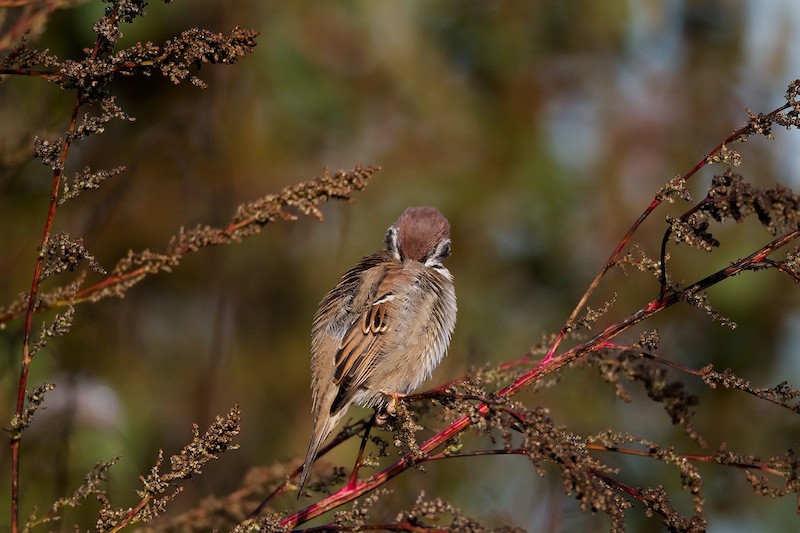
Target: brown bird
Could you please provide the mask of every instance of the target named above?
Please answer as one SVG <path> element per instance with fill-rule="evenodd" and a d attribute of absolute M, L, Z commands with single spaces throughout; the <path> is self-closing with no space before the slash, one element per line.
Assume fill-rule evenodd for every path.
<path fill-rule="evenodd" d="M 323 299 L 313 321 L 311 359 L 314 426 L 300 481 L 299 497 L 320 446 L 345 415 L 351 403 L 392 414 L 396 400 L 417 388 L 436 368 L 447 350 L 456 321 L 456 300 L 452 276 L 442 263 L 451 251 L 450 227 L 446 218 L 435 207 L 413 207 L 405 210 L 385 234 L 386 249 L 365 257 L 342 276 L 338 283 Z"/>

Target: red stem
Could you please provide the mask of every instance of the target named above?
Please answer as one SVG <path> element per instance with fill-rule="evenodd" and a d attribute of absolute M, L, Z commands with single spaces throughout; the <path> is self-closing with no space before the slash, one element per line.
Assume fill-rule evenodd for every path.
<path fill-rule="evenodd" d="M 44 260 L 46 243 L 50 235 L 58 203 L 58 195 L 63 171 L 70 145 L 69 135 L 64 141 L 60 159 L 60 166 L 54 171 L 49 208 L 39 248 L 39 252 L 35 267 L 25 315 L 21 366 L 15 414 L 19 420 L 23 413 L 25 402 L 29 369 L 32 358 L 30 351 L 30 343 L 32 328 L 32 321 L 36 305 Z M 12 460 L 11 493 L 11 533 L 17 533 L 18 529 L 19 509 L 19 450 L 22 431 L 16 430 L 12 434 L 10 443 Z M 79 94 L 75 100 L 68 130 L 70 134 L 74 131 L 81 99 Z"/>
<path fill-rule="evenodd" d="M 83 92 L 79 89 L 75 98 L 67 132 L 62 147 L 59 166 L 54 170 L 49 207 L 41 240 L 39 250 L 27 303 L 24 324 L 21 365 L 16 408 L 15 412 L 17 420 L 21 420 L 25 405 L 26 393 L 29 369 L 32 359 L 30 348 L 30 342 L 32 330 L 32 321 L 36 306 L 45 254 L 45 247 L 50 235 L 58 205 L 58 198 L 61 181 L 71 143 L 71 134 L 75 131 L 79 109 L 81 108 Z M 11 533 L 18 533 L 19 523 L 19 488 L 21 428 L 15 428 L 11 435 L 10 444 L 12 460 L 11 491 Z M 92 60 L 96 57 L 104 37 L 97 36 L 91 55 Z M 117 7 L 109 17 L 114 21 Z"/>
<path fill-rule="evenodd" d="M 619 243 L 600 272 L 590 284 L 587 290 L 581 298 L 548 352 L 546 359 L 554 357 L 559 346 L 571 328 L 578 314 L 593 293 L 601 280 L 616 261 L 622 251 L 627 245 L 633 235 L 648 217 L 664 200 L 657 195 L 650 204 L 634 223 Z M 752 133 L 751 127 L 749 123 L 735 131 L 713 149 L 689 171 L 681 177 L 686 182 L 708 163 L 709 158 L 721 150 L 724 146 Z M 789 102 L 771 111 L 767 116 L 774 116 L 791 107 Z"/>

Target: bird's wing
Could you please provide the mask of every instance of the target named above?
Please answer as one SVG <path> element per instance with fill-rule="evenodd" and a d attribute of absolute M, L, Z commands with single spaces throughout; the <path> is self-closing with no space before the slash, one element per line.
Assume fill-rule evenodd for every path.
<path fill-rule="evenodd" d="M 388 347 L 385 334 L 393 328 L 392 320 L 397 320 L 395 288 L 398 282 L 403 281 L 404 273 L 399 269 L 390 269 L 377 287 L 375 294 L 346 332 L 342 339 L 334 361 L 334 383 L 340 388 L 331 408 L 331 413 L 334 413 L 349 403 L 359 388 L 364 385 L 372 370 L 379 362 Z"/>

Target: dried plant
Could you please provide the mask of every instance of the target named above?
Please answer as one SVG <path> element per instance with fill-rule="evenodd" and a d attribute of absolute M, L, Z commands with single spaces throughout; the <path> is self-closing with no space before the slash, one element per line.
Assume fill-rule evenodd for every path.
<path fill-rule="evenodd" d="M 560 329 L 522 357 L 475 370 L 457 380 L 406 398 L 386 427 L 394 432 L 391 442 L 381 436 L 363 439 L 355 469 L 338 465 L 331 471 L 314 470 L 309 490 L 331 493 L 297 511 L 282 507 L 278 496 L 296 489 L 293 482 L 300 470 L 293 458 L 267 468 L 254 467 L 238 489 L 228 495 L 212 495 L 178 516 L 158 518 L 190 479 L 201 474 L 208 462 L 237 447 L 234 441 L 242 430 L 238 405 L 214 421 L 204 434 L 193 424 L 191 442 L 169 460 L 169 471 L 162 472 L 163 450 L 142 483 L 135 506 L 116 505 L 104 487 L 116 459 L 100 461 L 71 495 L 57 499 L 44 514 L 28 516 L 25 532 L 58 520 L 63 510 L 95 497 L 102 505 L 94 528 L 111 532 L 140 522 L 147 531 L 191 531 L 195 530 L 280 531 L 296 528 L 329 511 L 335 511 L 331 522 L 305 531 L 517 531 L 509 526 L 489 527 L 444 500 L 420 493 L 409 510 L 398 511 L 392 521 L 371 518 L 385 500 L 390 479 L 431 462 L 495 455 L 524 456 L 539 476 L 559 475 L 564 492 L 585 512 L 606 514 L 614 531 L 623 531 L 631 512 L 657 518 L 670 531 L 699 532 L 707 529 L 703 463 L 739 470 L 758 496 L 800 497 L 799 459 L 791 448 L 773 458 L 732 451 L 723 445 L 709 453 L 683 453 L 674 446 L 611 428 L 597 434 L 581 434 L 558 422 L 547 408 L 517 396 L 523 390 L 534 393 L 556 385 L 566 369 L 589 368 L 624 402 L 636 401 L 637 390 L 662 407 L 670 422 L 701 450 L 708 445 L 694 418 L 701 399 L 687 389 L 687 380 L 746 393 L 795 414 L 800 413 L 800 391 L 786 380 L 771 387 L 758 387 L 729 369 L 693 368 L 677 363 L 662 351 L 657 331 L 642 331 L 638 342 L 624 343 L 618 337 L 666 309 L 682 304 L 697 308 L 722 325 L 736 327 L 732 319 L 715 310 L 708 289 L 744 272 L 775 270 L 794 282 L 800 281 L 800 203 L 794 191 L 782 186 L 758 188 L 730 168 L 713 178 L 704 197 L 678 216 L 666 216 L 659 257 L 648 257 L 634 240 L 644 222 L 664 203 L 693 202 L 686 184 L 707 164 L 738 166 L 742 156 L 731 147 L 756 135 L 771 137 L 774 126 L 793 129 L 800 127 L 800 80 L 786 90 L 787 103 L 767 114 L 750 114 L 747 123 L 720 143 L 692 169 L 669 180 L 624 235 Z M 131 251 L 106 272 L 80 238 L 53 229 L 58 210 L 66 202 L 80 202 L 84 192 L 101 187 L 126 169 L 83 169 L 70 177 L 64 174 L 72 145 L 104 131 L 108 122 L 133 120 L 118 104 L 109 84 L 115 77 L 160 74 L 175 83 L 206 84 L 195 74 L 197 65 L 212 63 L 232 64 L 252 52 L 258 32 L 235 28 L 227 36 L 194 27 L 159 45 L 148 42 L 117 50 L 122 26 L 142 17 L 145 1 L 113 0 L 94 26 L 96 41 L 83 58 L 61 60 L 45 50 L 32 49 L 24 39 L 0 61 L 0 75 L 31 76 L 73 92 L 74 100 L 67 128 L 60 136 L 35 140 L 35 157 L 52 172 L 51 196 L 28 293 L 0 308 L 0 324 L 23 320 L 16 408 L 9 423 L 11 467 L 10 530 L 20 530 L 19 500 L 25 479 L 18 464 L 24 433 L 52 384 L 27 389 L 33 357 L 53 338 L 68 334 L 80 305 L 124 295 L 145 277 L 176 269 L 185 255 L 213 246 L 237 243 L 260 232 L 269 223 L 309 214 L 321 220 L 320 204 L 331 199 L 347 199 L 364 188 L 378 167 L 360 167 L 325 175 L 241 205 L 222 228 L 203 225 L 177 231 L 162 251 Z M 721 223 L 756 219 L 772 240 L 724 267 L 687 282 L 676 282 L 669 252 L 684 244 L 710 253 L 721 245 L 716 231 Z M 628 266 L 650 274 L 654 298 L 635 311 L 614 316 L 616 299 L 589 305 L 608 273 Z M 673 503 L 677 495 L 658 480 L 642 488 L 625 482 L 625 469 L 603 459 L 612 456 L 662 463 L 675 472 L 692 503 L 688 513 Z M 21 3 L 20 25 L 40 29 L 46 16 L 65 2 Z M 319 452 L 319 457 L 353 437 L 369 432 L 371 422 L 366 418 L 347 425 Z M 44 290 L 41 283 L 77 269 L 78 279 Z M 61 309 L 36 332 L 33 318 L 48 309 Z M 0 50 L 7 50 L 23 36 L 14 30 L 0 38 Z M 394 449 L 400 457 L 371 475 L 365 467 L 380 466 Z M 85 287 L 87 267 L 104 279 Z M 602 319 L 612 322 L 597 333 L 590 332 Z"/>

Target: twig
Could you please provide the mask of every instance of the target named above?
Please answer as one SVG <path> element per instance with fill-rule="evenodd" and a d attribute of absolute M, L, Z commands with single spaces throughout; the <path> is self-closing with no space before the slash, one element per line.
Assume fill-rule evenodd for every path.
<path fill-rule="evenodd" d="M 628 244 L 633 235 L 649 216 L 665 199 L 658 193 L 650 204 L 638 218 L 621 240 L 599 273 L 592 281 L 572 312 L 547 353 L 545 360 L 555 357 L 557 349 L 573 325 L 575 320 L 607 272 L 613 267 L 622 251 Z M 709 158 L 721 151 L 726 145 L 755 133 L 750 122 L 735 131 L 713 149 L 689 171 L 681 177 L 681 181 L 687 181 L 702 168 L 708 164 Z M 775 109 L 765 116 L 769 117 L 774 116 L 790 108 L 792 104 L 788 103 Z M 662 275 L 664 270 L 662 253 Z"/>

